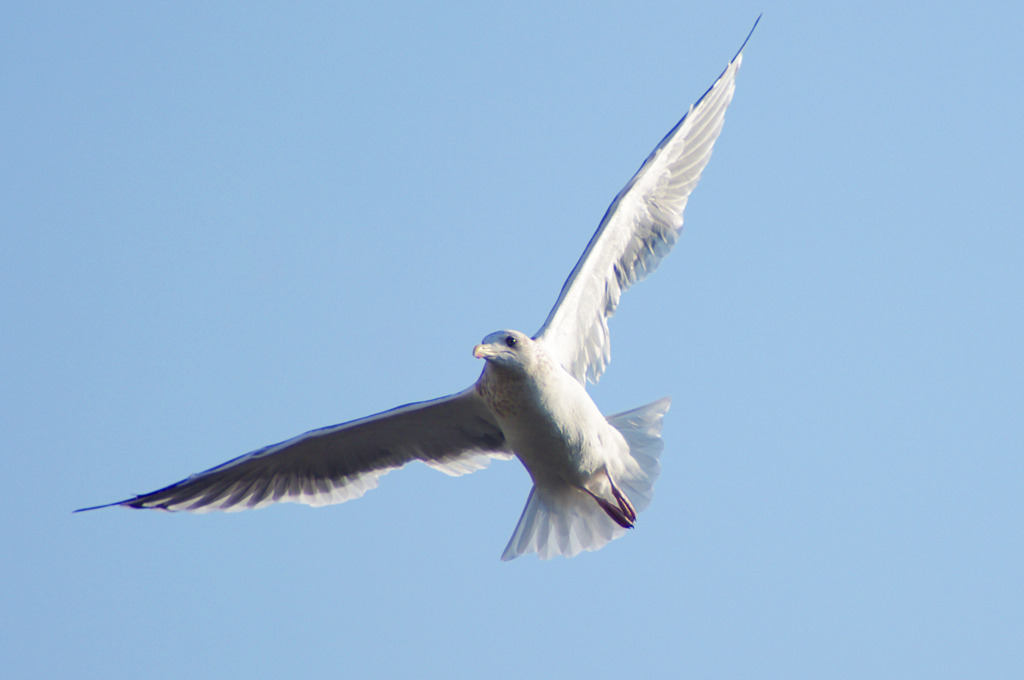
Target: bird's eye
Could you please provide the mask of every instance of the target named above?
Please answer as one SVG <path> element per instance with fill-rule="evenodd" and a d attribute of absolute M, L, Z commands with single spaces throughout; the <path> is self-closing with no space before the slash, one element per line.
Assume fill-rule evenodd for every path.
<path fill-rule="evenodd" d="M 514 336 L 510 335 L 505 338 L 506 345 L 510 348 L 514 348 L 517 344 L 517 340 Z"/>

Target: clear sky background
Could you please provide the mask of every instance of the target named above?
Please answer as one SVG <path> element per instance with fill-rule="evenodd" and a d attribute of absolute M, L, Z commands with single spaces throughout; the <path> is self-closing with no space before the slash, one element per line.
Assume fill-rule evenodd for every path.
<path fill-rule="evenodd" d="M 6 489 L 0 504 L 0 665 L 6 678 L 356 677 L 1024 678 L 1024 134 L 1024 7 L 1020 3 L 720 2 L 486 3 L 4 3 L 0 8 L 0 421 Z M 498 561 L 530 489 L 527 473 L 513 462 L 454 479 L 417 465 L 389 475 L 364 499 L 323 509 L 284 504 L 259 511 L 199 516 L 113 509 L 73 516 L 72 510 L 145 492 L 302 431 L 464 389 L 479 373 L 471 347 L 499 327 L 536 331 L 609 203 L 652 148 L 724 68 L 761 12 L 715 154 L 687 209 L 683 238 L 656 274 L 627 293 L 612 325 L 612 365 L 591 394 L 609 414 L 671 395 L 662 472 L 654 502 L 627 537 L 575 559 Z"/>

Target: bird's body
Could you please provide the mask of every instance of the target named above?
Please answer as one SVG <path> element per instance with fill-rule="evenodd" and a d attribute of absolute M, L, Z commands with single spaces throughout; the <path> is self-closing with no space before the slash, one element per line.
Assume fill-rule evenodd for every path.
<path fill-rule="evenodd" d="M 515 357 L 525 357 L 521 364 L 504 365 L 492 360 L 486 365 L 475 387 L 494 416 L 510 448 L 528 470 L 535 483 L 549 484 L 564 483 L 581 487 L 604 463 L 606 459 L 628 453 L 628 448 L 621 436 L 607 421 L 582 385 L 553 361 L 541 344 L 513 331 L 497 332 L 496 344 L 502 344 L 505 337 L 517 338 Z M 486 356 L 478 349 L 478 356 Z"/>
<path fill-rule="evenodd" d="M 616 486 L 614 479 L 644 479 L 648 488 L 653 484 L 657 469 L 644 473 L 630 453 L 630 447 L 622 434 L 605 417 L 580 383 L 551 357 L 541 341 L 535 341 L 519 332 L 507 330 L 492 334 L 474 349 L 474 355 L 488 360 L 475 388 L 495 417 L 510 448 L 528 471 L 534 484 L 534 493 L 520 521 L 520 527 L 530 518 L 531 504 L 560 520 L 561 526 L 545 527 L 556 530 L 543 544 L 564 553 L 573 552 L 573 544 L 592 545 L 596 539 L 591 535 L 596 529 L 610 538 L 616 533 L 608 518 L 623 528 L 631 528 L 637 514 L 629 500 Z M 506 557 L 519 552 L 511 542 Z M 583 541 L 579 536 L 582 531 L 588 539 Z"/>
<path fill-rule="evenodd" d="M 477 382 L 460 393 L 402 407 L 340 425 L 320 429 L 253 452 L 159 490 L 109 505 L 170 510 L 204 511 L 258 508 L 281 500 L 321 505 L 347 501 L 376 486 L 380 476 L 415 459 L 454 476 L 485 467 L 490 459 L 518 457 L 535 483 L 503 559 L 534 551 L 542 558 L 596 549 L 625 532 L 648 505 L 660 469 L 661 421 L 669 406 L 668 398 L 606 418 L 585 390 L 586 379 L 597 381 L 609 359 L 608 319 L 616 309 L 622 291 L 654 269 L 678 238 L 686 202 L 709 158 L 734 90 L 743 47 L 720 77 L 659 144 L 614 201 L 566 283 L 547 319 L 534 338 L 510 329 L 489 334 L 473 353 L 487 362 Z"/>

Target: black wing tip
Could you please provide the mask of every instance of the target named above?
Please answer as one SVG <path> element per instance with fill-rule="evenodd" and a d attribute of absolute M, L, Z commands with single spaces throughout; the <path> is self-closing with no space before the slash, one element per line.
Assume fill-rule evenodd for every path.
<path fill-rule="evenodd" d="M 73 514 L 92 511 L 112 507 L 125 505 L 131 501 L 125 500 L 126 501 L 121 501 L 99 505 L 81 508 L 74 510 Z"/>
<path fill-rule="evenodd" d="M 747 44 L 752 36 L 760 21 L 763 17 L 763 11 L 757 18 L 754 23 L 740 47 L 731 61 L 735 61 L 742 53 Z"/>
<path fill-rule="evenodd" d="M 753 33 L 763 16 L 762 12 L 757 18 L 740 47 L 728 64 L 715 81 L 704 93 L 693 106 L 699 104 L 720 82 L 740 57 L 742 53 L 753 34 Z M 687 116 L 685 115 L 670 132 L 666 139 L 671 136 Z"/>
<path fill-rule="evenodd" d="M 150 508 L 159 509 L 168 509 L 157 505 L 145 505 L 142 496 L 131 498 L 120 501 L 77 509 L 71 512 L 74 514 L 114 507 L 123 507 L 139 509 L 146 509 Z"/>

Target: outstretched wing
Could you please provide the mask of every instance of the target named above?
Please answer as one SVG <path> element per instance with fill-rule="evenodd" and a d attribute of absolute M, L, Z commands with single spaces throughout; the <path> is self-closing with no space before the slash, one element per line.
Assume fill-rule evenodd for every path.
<path fill-rule="evenodd" d="M 622 291 L 654 270 L 676 241 L 681 230 L 686 203 L 711 155 L 713 146 L 722 128 L 725 112 L 733 96 L 736 75 L 742 60 L 742 47 L 719 78 L 658 145 L 609 207 L 596 232 L 563 287 L 556 303 L 536 336 L 570 373 L 581 382 L 598 380 L 610 358 L 610 342 L 607 321 L 616 309 Z"/>
<path fill-rule="evenodd" d="M 512 457 L 501 431 L 472 387 L 460 393 L 427 402 L 411 404 L 344 424 L 318 429 L 245 455 L 167 487 L 123 501 L 97 507 L 121 506 L 179 511 L 231 511 L 261 507 L 276 502 L 297 502 L 316 506 L 343 502 L 360 496 L 377 485 L 379 477 L 416 459 L 451 475 L 461 475 L 487 466 L 490 457 L 503 458 Z"/>

